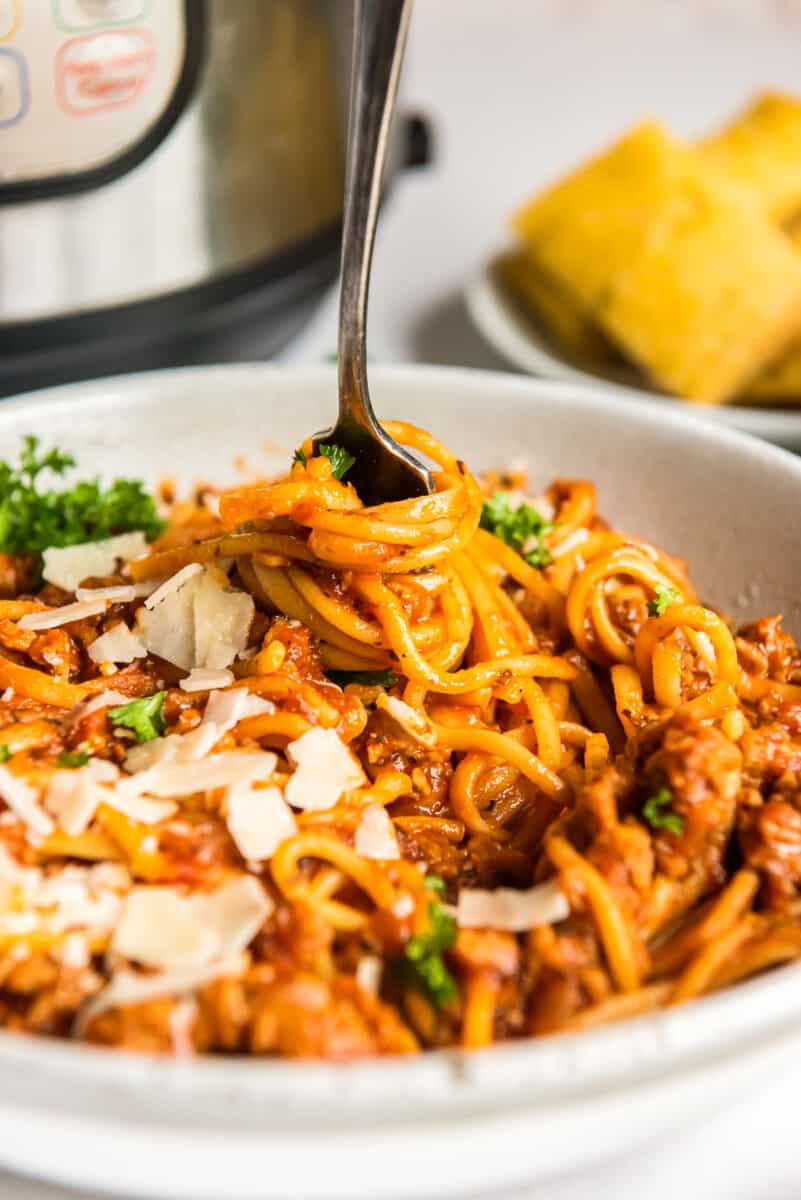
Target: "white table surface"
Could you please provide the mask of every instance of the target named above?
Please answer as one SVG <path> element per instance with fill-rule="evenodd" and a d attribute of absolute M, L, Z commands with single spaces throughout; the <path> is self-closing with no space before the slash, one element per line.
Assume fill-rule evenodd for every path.
<path fill-rule="evenodd" d="M 762 86 L 800 87 L 801 0 L 529 0 L 417 0 L 405 85 L 405 103 L 431 117 L 435 135 L 433 166 L 407 174 L 394 186 L 378 238 L 370 310 L 370 353 L 384 361 L 423 361 L 486 367 L 505 366 L 471 327 L 460 296 L 465 281 L 503 239 L 504 220 L 511 207 L 553 175 L 645 113 L 659 114 L 688 135 L 709 126 Z M 796 1200 L 801 1193 L 797 1111 L 801 1062 L 788 1061 L 784 1077 L 759 1094 L 738 1098 L 729 1111 L 711 1113 L 704 1125 L 665 1142 L 657 1128 L 646 1151 L 502 1200 L 696 1200 Z M 280 356 L 287 361 L 317 361 L 336 348 L 336 297 L 328 294 L 306 331 Z M 76 1200 L 78 1194 L 0 1174 L 1 1200 Z"/>

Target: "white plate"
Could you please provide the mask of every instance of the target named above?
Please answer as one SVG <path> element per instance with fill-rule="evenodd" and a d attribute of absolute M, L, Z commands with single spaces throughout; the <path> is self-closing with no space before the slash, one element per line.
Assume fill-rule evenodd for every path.
<path fill-rule="evenodd" d="M 789 967 L 707 1000 L 606 1030 L 508 1044 L 472 1055 L 437 1053 L 415 1059 L 337 1065 L 223 1058 L 175 1062 L 55 1041 L 0 1034 L 0 1166 L 85 1189 L 201 1200 L 434 1197 L 438 1200 L 509 1188 L 596 1160 L 695 1119 L 783 1070 L 801 1043 L 801 968 Z M 379 411 L 429 426 L 475 466 L 497 466 L 525 454 L 539 486 L 553 476 L 591 476 L 599 486 L 602 511 L 614 522 L 686 556 L 703 595 L 742 618 L 784 608 L 791 626 L 801 630 L 797 569 L 801 551 L 801 461 L 762 443 L 695 421 L 677 406 L 630 404 L 607 392 L 486 373 L 424 368 L 375 368 L 370 376 Z M 15 452 L 20 434 L 30 431 L 75 452 L 87 473 L 218 478 L 236 478 L 232 457 L 243 451 L 261 471 L 284 464 L 302 436 L 329 423 L 336 389 L 332 368 L 292 369 L 259 365 L 170 372 L 107 380 L 46 392 L 0 405 L 0 458 Z"/>
<path fill-rule="evenodd" d="M 513 365 L 526 372 L 543 378 L 591 386 L 607 394 L 627 397 L 639 402 L 675 408 L 681 402 L 646 387 L 634 371 L 622 367 L 619 372 L 603 374 L 583 370 L 567 359 L 532 319 L 527 318 L 507 296 L 488 265 L 465 288 L 465 302 L 474 323 L 490 344 Z M 702 420 L 752 434 L 796 452 L 801 451 L 801 410 L 785 410 L 773 408 L 692 405 L 692 413 Z"/>

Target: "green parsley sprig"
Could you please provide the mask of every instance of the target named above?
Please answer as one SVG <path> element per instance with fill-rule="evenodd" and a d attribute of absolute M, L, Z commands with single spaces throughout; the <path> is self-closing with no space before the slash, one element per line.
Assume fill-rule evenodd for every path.
<path fill-rule="evenodd" d="M 457 930 L 456 921 L 435 898 L 428 905 L 429 929 L 410 938 L 404 949 L 404 957 L 401 964 L 403 977 L 409 986 L 420 992 L 437 1008 L 442 1008 L 458 997 L 459 992 L 457 984 L 441 956 L 455 944 Z M 432 891 L 441 893 L 444 887 L 443 881 L 434 876 L 428 876 L 424 885 Z"/>
<path fill-rule="evenodd" d="M 547 520 L 531 505 L 524 503 L 513 509 L 510 503 L 508 493 L 497 491 L 483 504 L 480 526 L 494 535 L 518 552 L 529 565 L 538 568 L 546 567 L 552 560 L 552 556 L 544 543 L 544 538 L 554 527 L 553 523 Z"/>
<path fill-rule="evenodd" d="M 8 762 L 12 755 L 9 746 L 5 744 L 0 744 L 0 765 Z"/>
<path fill-rule="evenodd" d="M 56 760 L 56 766 L 60 768 L 73 769 L 78 769 L 86 766 L 90 760 L 90 754 L 85 750 L 80 749 L 73 751 L 65 750 L 60 753 Z"/>
<path fill-rule="evenodd" d="M 355 457 L 342 447 L 334 444 L 320 444 L 317 448 L 317 455 L 328 458 L 331 463 L 332 473 L 335 479 L 341 481 L 356 461 Z M 305 468 L 308 460 L 303 450 L 299 448 L 293 453 L 293 465 L 298 464 Z"/>
<path fill-rule="evenodd" d="M 642 809 L 642 816 L 653 830 L 664 829 L 679 837 L 684 831 L 684 818 L 678 813 L 673 810 L 674 795 L 669 787 L 661 787 L 656 793 L 647 799 Z"/>
<path fill-rule="evenodd" d="M 141 530 L 150 541 L 163 531 L 165 524 L 157 513 L 153 499 L 145 490 L 141 481 L 119 478 L 105 489 L 98 480 L 78 482 L 73 487 L 58 491 L 43 486 L 43 478 L 47 473 L 60 477 L 76 465 L 73 457 L 54 448 L 40 452 L 38 438 L 30 435 L 24 438 L 17 465 L 0 461 L 0 550 L 9 553 L 39 553 L 50 547 L 61 547 L 99 540 L 128 531 Z"/>
<path fill-rule="evenodd" d="M 329 679 L 343 689 L 349 684 L 356 684 L 368 687 L 377 687 L 390 688 L 397 682 L 398 676 L 390 670 L 364 671 L 341 671 L 331 670 L 327 672 Z"/>
<path fill-rule="evenodd" d="M 342 447 L 334 444 L 320 444 L 318 448 L 320 454 L 330 460 L 334 478 L 341 481 L 356 461 L 355 457 Z"/>
<path fill-rule="evenodd" d="M 680 594 L 677 588 L 661 583 L 657 583 L 655 589 L 654 597 L 648 602 L 648 614 L 652 617 L 662 616 L 668 608 L 680 600 Z"/>
<path fill-rule="evenodd" d="M 166 726 L 163 710 L 165 694 L 163 690 L 152 695 L 109 710 L 108 715 L 113 726 L 128 728 L 134 732 L 139 743 L 151 741 L 163 734 Z"/>

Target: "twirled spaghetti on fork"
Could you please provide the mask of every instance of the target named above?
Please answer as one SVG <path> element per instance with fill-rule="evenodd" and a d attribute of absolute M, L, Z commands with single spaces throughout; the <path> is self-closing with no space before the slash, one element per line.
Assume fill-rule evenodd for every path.
<path fill-rule="evenodd" d="M 585 1028 L 691 999 L 801 955 L 798 885 L 801 880 L 801 656 L 777 618 L 765 618 L 735 636 L 722 616 L 698 604 L 681 562 L 603 522 L 587 482 L 557 482 L 533 502 L 515 472 L 479 483 L 443 445 L 421 430 L 393 422 L 388 432 L 437 465 L 433 495 L 365 509 L 347 479 L 347 463 L 334 451 L 314 457 L 307 441 L 284 478 L 221 493 L 218 514 L 202 504 L 175 506 L 169 527 L 142 557 L 106 549 L 111 567 L 99 572 L 81 546 L 44 555 L 45 588 L 36 591 L 9 559 L 14 594 L 0 604 L 0 1023 L 9 1027 L 165 1052 L 228 1051 L 338 1058 L 460 1044 L 475 1048 L 508 1038 Z"/>

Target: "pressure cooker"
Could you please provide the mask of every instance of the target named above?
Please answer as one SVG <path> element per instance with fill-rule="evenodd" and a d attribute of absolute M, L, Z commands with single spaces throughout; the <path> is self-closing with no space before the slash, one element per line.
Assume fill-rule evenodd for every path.
<path fill-rule="evenodd" d="M 0 0 L 0 394 L 68 379 L 174 363 L 269 355 L 297 329 L 337 270 L 353 17 L 351 0 Z M 406 155 L 406 134 L 396 132 L 393 170 Z M 420 124 L 414 124 L 411 157 L 422 158 Z"/>

